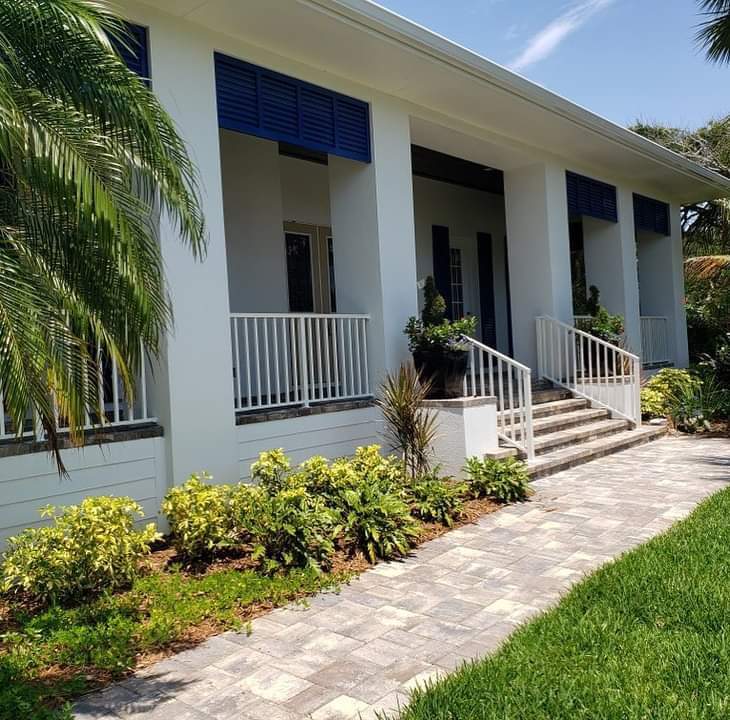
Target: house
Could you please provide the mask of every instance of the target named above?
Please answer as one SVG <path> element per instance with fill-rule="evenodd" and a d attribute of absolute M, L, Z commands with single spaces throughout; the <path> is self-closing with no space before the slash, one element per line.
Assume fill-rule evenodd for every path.
<path fill-rule="evenodd" d="M 123 398 L 113 366 L 104 373 L 109 424 L 98 445 L 63 451 L 71 479 L 59 478 L 42 445 L 17 440 L 0 416 L 1 536 L 33 523 L 40 504 L 71 504 L 89 493 L 131 494 L 153 518 L 166 488 L 203 469 L 223 482 L 243 478 L 259 450 L 283 446 L 297 461 L 317 452 L 336 457 L 377 439 L 378 417 L 370 399 L 384 373 L 408 357 L 403 326 L 418 311 L 420 283 L 432 273 L 453 317 L 472 312 L 480 321 L 467 380 L 466 395 L 500 395 L 499 434 L 529 455 L 534 451 L 533 418 L 549 418 L 555 407 L 532 412 L 532 385 L 547 377 L 566 394 L 551 397 L 578 412 L 609 412 L 625 431 L 637 418 L 638 362 L 686 366 L 688 357 L 683 291 L 680 205 L 730 194 L 724 179 L 415 24 L 365 0 L 151 0 L 145 4 L 121 1 L 139 45 L 127 62 L 146 77 L 175 120 L 199 169 L 211 245 L 205 263 L 196 263 L 163 219 L 161 242 L 176 322 L 161 359 L 145 369 L 133 408 Z M 609 311 L 625 316 L 626 350 L 596 344 L 574 331 L 573 285 L 597 286 Z"/>

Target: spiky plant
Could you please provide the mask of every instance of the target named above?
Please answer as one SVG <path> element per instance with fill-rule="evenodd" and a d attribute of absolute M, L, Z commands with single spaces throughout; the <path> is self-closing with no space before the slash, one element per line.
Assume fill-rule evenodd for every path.
<path fill-rule="evenodd" d="M 411 363 L 401 365 L 397 373 L 388 373 L 381 387 L 380 395 L 375 402 L 381 410 L 385 425 L 385 433 L 391 449 L 399 454 L 403 460 L 405 471 L 412 477 L 416 477 L 430 470 L 433 445 L 438 428 L 435 415 L 422 405 L 430 390 L 430 381 L 422 379 Z"/>
<path fill-rule="evenodd" d="M 0 385 L 4 398 L 4 411 L 19 432 L 32 410 L 58 459 L 58 417 L 63 418 L 73 438 L 80 442 L 86 415 L 103 416 L 97 383 L 87 380 L 96 370 L 96 346 L 103 357 L 115 359 L 127 393 L 134 393 L 133 378 L 142 360 L 141 343 L 154 355 L 171 320 L 158 241 L 158 214 L 166 214 L 197 257 L 205 251 L 205 230 L 196 187 L 196 174 L 180 135 L 150 88 L 127 68 L 114 49 L 112 39 L 134 49 L 123 25 L 104 0 L 0 0 Z"/>

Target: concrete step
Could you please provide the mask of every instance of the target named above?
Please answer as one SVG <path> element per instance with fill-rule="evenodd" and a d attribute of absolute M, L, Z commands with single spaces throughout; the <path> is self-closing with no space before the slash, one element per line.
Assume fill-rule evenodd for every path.
<path fill-rule="evenodd" d="M 533 422 L 533 436 L 535 437 L 557 432 L 607 419 L 611 416 L 609 411 L 601 408 L 586 408 L 535 419 Z M 515 423 L 515 434 L 518 438 L 522 436 L 522 428 L 520 423 Z"/>
<path fill-rule="evenodd" d="M 541 403 L 537 405 L 533 403 L 533 419 L 537 419 L 557 415 L 588 408 L 590 405 L 589 401 L 581 398 L 571 398 L 563 399 Z M 511 418 L 510 414 L 507 410 L 504 414 L 504 420 L 508 426 L 511 422 Z M 517 420 L 516 414 L 514 419 Z"/>
<path fill-rule="evenodd" d="M 558 449 L 541 456 L 528 465 L 528 472 L 532 480 L 553 474 L 629 448 L 643 444 L 662 437 L 666 432 L 666 426 L 642 426 L 636 429 L 627 430 L 580 444 Z"/>
<path fill-rule="evenodd" d="M 566 447 L 579 445 L 600 438 L 616 434 L 631 428 L 632 424 L 628 420 L 622 419 L 613 419 L 609 418 L 596 422 L 589 423 L 572 428 L 542 435 L 535 439 L 535 454 L 542 455 Z"/>

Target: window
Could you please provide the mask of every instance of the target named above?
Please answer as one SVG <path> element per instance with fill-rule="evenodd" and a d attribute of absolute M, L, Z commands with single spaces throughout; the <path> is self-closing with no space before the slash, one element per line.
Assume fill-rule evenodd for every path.
<path fill-rule="evenodd" d="M 450 251 L 451 310 L 453 319 L 459 319 L 464 317 L 464 300 L 463 285 L 462 264 L 461 249 L 457 248 L 451 248 Z"/>

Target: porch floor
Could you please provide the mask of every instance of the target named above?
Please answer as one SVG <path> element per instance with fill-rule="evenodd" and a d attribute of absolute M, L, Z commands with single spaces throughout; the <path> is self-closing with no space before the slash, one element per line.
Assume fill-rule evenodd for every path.
<path fill-rule="evenodd" d="M 537 493 L 529 503 L 511 506 L 425 544 L 404 562 L 381 563 L 340 591 L 314 597 L 309 608 L 290 606 L 253 621 L 251 634 L 227 633 L 148 668 L 126 681 L 76 705 L 77 720 L 211 720 L 279 720 L 375 718 L 378 711 L 392 711 L 407 702 L 409 689 L 450 671 L 463 662 L 492 652 L 520 623 L 554 603 L 582 575 L 668 528 L 674 521 L 687 515 L 699 501 L 730 483 L 730 441 L 717 439 L 667 438 L 535 482 Z"/>

